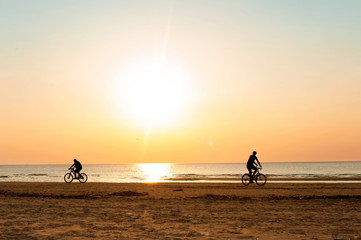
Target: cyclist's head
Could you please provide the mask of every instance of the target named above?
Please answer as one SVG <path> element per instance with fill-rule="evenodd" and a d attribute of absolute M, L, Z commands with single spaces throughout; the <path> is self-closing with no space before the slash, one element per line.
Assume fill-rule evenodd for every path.
<path fill-rule="evenodd" d="M 73 161 L 76 162 L 78 160 L 74 159 Z"/>
<path fill-rule="evenodd" d="M 253 151 L 253 155 L 256 155 L 258 153 L 255 151 Z"/>

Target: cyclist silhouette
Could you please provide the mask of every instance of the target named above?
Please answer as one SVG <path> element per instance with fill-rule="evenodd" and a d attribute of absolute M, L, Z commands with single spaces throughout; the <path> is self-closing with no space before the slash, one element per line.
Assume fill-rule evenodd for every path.
<path fill-rule="evenodd" d="M 74 167 L 75 167 L 74 171 L 75 175 L 75 178 L 79 178 L 76 176 L 80 176 L 82 178 L 80 174 L 80 170 L 82 169 L 82 164 L 78 161 L 75 159 L 74 158 L 74 163 L 69 169 L 69 170 Z"/>
<path fill-rule="evenodd" d="M 255 173 L 257 170 L 257 166 L 262 167 L 257 157 L 256 156 L 257 152 L 255 151 L 254 150 L 252 156 L 251 154 L 247 163 L 247 168 L 249 172 L 250 177 L 251 175 L 251 182 L 250 180 L 251 184 L 253 181 L 253 177 Z M 253 174 L 252 175 L 252 170 L 254 170 Z"/>

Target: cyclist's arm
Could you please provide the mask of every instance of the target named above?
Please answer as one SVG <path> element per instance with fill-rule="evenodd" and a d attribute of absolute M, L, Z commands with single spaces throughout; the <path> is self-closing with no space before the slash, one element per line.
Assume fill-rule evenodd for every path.
<path fill-rule="evenodd" d="M 256 156 L 256 160 L 259 166 L 262 168 L 262 166 L 259 161 L 257 157 Z"/>
<path fill-rule="evenodd" d="M 73 168 L 75 164 L 74 164 L 70 166 L 69 169 Z"/>

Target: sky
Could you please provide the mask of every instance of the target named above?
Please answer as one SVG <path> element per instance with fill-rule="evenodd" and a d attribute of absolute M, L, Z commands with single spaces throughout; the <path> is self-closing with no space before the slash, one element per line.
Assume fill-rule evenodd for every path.
<path fill-rule="evenodd" d="M 361 161 L 361 147 L 361 5 L 360 1 L 307 0 L 303 1 L 203 0 L 141 0 L 127 1 L 57 0 L 51 1 L 29 0 L 0 0 L 0 164 L 57 164 L 72 163 L 73 157 L 87 164 L 110 164 L 162 162 L 171 163 L 245 162 L 255 149 L 261 162 L 323 161 Z"/>

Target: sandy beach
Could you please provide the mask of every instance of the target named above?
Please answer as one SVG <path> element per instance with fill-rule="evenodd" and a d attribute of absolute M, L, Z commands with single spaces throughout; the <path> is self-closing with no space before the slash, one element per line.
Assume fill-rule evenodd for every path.
<path fill-rule="evenodd" d="M 246 187 L 236 183 L 196 183 L 70 183 L 0 183 L 0 239 L 361 239 L 361 185 L 353 183 L 269 183 L 262 187 L 254 185 Z"/>

